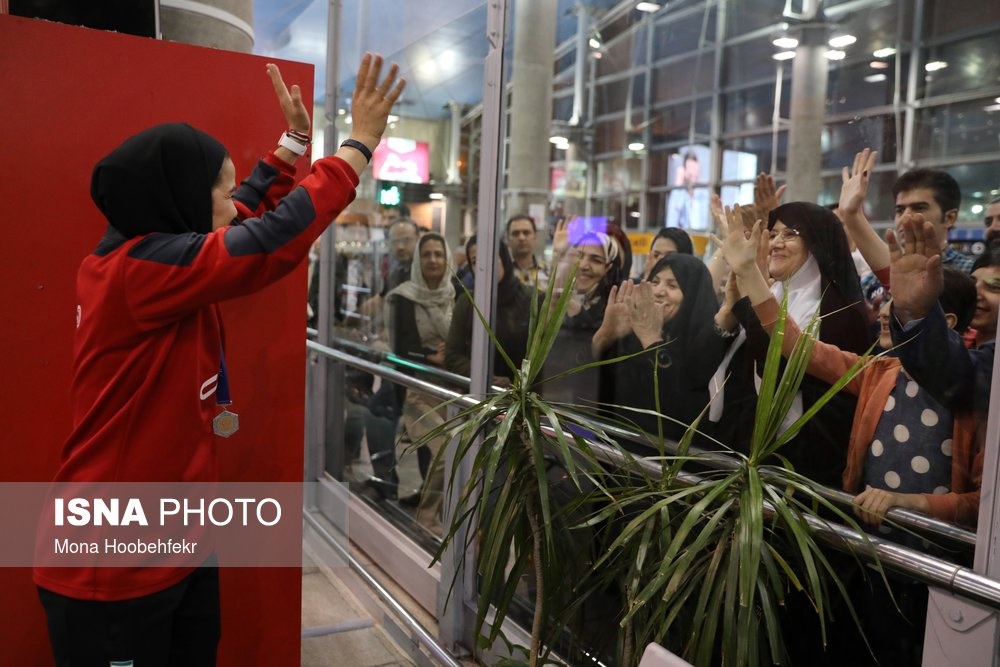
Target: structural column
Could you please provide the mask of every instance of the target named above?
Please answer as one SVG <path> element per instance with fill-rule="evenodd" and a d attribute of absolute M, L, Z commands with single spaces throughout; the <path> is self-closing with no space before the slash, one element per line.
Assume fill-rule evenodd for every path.
<path fill-rule="evenodd" d="M 527 211 L 530 204 L 545 203 L 548 194 L 550 145 L 548 141 L 552 114 L 552 78 L 557 4 L 556 0 L 516 0 L 514 10 L 514 42 L 512 83 L 510 96 L 509 155 L 507 166 L 508 177 L 504 200 L 506 215 Z"/>
<path fill-rule="evenodd" d="M 789 143 L 787 163 L 787 191 L 785 201 L 818 201 L 821 187 L 820 175 L 822 154 L 821 140 L 825 115 L 828 72 L 828 64 L 825 55 L 827 48 L 827 30 L 825 26 L 813 25 L 802 28 L 792 70 Z"/>
<path fill-rule="evenodd" d="M 254 43 L 253 18 L 253 0 L 160 0 L 160 28 L 163 39 L 178 42 L 222 49 L 236 52 L 251 53 Z"/>

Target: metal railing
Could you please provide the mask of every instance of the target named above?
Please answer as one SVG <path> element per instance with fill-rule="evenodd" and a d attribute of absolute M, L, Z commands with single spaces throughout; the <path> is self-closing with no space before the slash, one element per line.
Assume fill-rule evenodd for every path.
<path fill-rule="evenodd" d="M 907 575 L 922 583 L 941 588 L 995 609 L 1000 609 L 1000 581 L 986 577 L 970 569 L 876 537 L 860 533 L 844 526 L 812 517 L 805 518 L 816 536 L 834 548 L 851 553 L 870 562 L 877 561 L 888 568 Z M 443 401 L 451 401 L 459 407 L 475 405 L 475 399 L 454 390 L 441 387 L 394 369 L 312 341 L 306 340 L 307 348 L 324 355 L 337 362 L 380 376 L 393 382 L 428 394 Z M 965 545 L 975 544 L 975 534 L 954 525 L 911 512 L 893 509 L 887 514 L 895 523 L 929 531 Z M 600 459 L 610 464 L 621 465 L 626 464 L 626 457 L 621 451 L 596 443 L 590 443 Z M 824 497 L 849 504 L 851 495 L 817 485 Z M 609 432 L 641 442 L 643 438 L 627 430 L 609 426 Z M 650 473 L 659 473 L 659 463 L 639 458 L 639 463 Z M 683 472 L 678 476 L 682 482 L 697 483 L 701 479 L 695 474 Z M 722 466 L 726 457 L 720 454 L 705 453 Z M 338 340 L 337 344 L 347 343 L 350 348 L 364 347 L 351 342 Z M 463 377 L 440 371 L 448 376 Z"/>

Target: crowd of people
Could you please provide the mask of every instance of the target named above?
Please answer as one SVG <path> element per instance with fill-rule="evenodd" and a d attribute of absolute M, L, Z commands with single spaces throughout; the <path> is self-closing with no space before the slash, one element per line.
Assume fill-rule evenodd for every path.
<path fill-rule="evenodd" d="M 545 370 L 547 378 L 589 362 L 627 356 L 628 360 L 543 383 L 539 388 L 548 400 L 605 408 L 638 431 L 678 439 L 701 412 L 700 443 L 747 451 L 762 364 L 781 301 L 785 299 L 789 318 L 787 348 L 814 317 L 819 317 L 818 342 L 786 426 L 800 416 L 860 357 L 887 351 L 821 409 L 781 452 L 794 469 L 815 481 L 855 494 L 858 517 L 878 527 L 891 507 L 902 507 L 970 526 L 976 521 L 991 360 L 1000 301 L 1000 242 L 975 259 L 949 246 L 946 233 L 957 222 L 960 185 L 943 170 L 917 169 L 902 174 L 893 187 L 896 232 L 887 243 L 868 222 L 863 209 L 876 154 L 866 149 L 844 171 L 842 193 L 835 206 L 780 201 L 783 192 L 767 174 L 758 176 L 754 202 L 724 208 L 716 196 L 712 205 L 717 231 L 713 251 L 703 260 L 685 231 L 667 226 L 658 231 L 645 258 L 633 257 L 628 236 L 613 222 L 578 219 L 561 222 L 554 230 L 549 263 L 539 251 L 538 228 L 532 217 L 518 213 L 507 220 L 497 259 L 496 333 L 515 366 L 524 356 L 532 291 L 571 289 L 574 293 Z M 477 259 L 475 236 L 462 249 L 467 264 L 450 268 L 446 239 L 403 218 L 387 229 L 394 255 L 380 306 L 393 353 L 464 376 L 469 374 L 471 330 L 475 319 L 470 299 Z M 931 289 L 927 281 L 912 287 L 910 273 L 892 274 L 898 264 L 915 258 L 904 248 L 928 229 L 923 248 L 940 277 L 923 303 L 931 314 L 899 315 L 899 292 Z M 404 433 L 413 443 L 443 418 L 429 398 L 397 387 Z M 439 531 L 440 503 L 442 480 L 434 471 L 427 473 L 418 515 L 422 524 Z M 987 207 L 986 225 L 991 242 L 1000 237 L 1000 201 Z M 939 337 L 938 345 L 901 344 L 913 337 L 912 330 Z M 497 358 L 494 381 L 501 386 L 510 381 L 510 369 Z M 935 374 L 944 354 L 953 375 Z"/>

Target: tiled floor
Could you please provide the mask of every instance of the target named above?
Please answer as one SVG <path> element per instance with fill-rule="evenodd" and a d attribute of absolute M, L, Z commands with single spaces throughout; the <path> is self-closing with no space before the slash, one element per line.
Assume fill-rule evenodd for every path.
<path fill-rule="evenodd" d="M 394 642 L 384 626 L 380 615 L 371 611 L 372 601 L 362 602 L 347 584 L 342 578 L 355 576 L 343 567 L 336 571 L 308 564 L 303 567 L 302 586 L 302 624 L 304 635 L 302 640 L 301 663 L 302 667 L 367 667 L 410 666 L 416 664 L 399 645 Z M 309 634 L 333 630 L 340 630 L 315 636 Z"/>

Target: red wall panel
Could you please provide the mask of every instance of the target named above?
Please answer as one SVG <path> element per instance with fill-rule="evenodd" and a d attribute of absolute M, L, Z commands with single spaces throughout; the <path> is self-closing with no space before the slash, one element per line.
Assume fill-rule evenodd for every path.
<path fill-rule="evenodd" d="M 0 159 L 4 160 L 0 189 L 3 247 L 0 265 L 0 364 L 3 392 L 0 402 L 0 482 L 47 481 L 53 474 L 62 442 L 70 427 L 67 392 L 75 308 L 75 276 L 80 260 L 95 247 L 106 225 L 88 196 L 92 165 L 128 136 L 154 123 L 183 120 L 216 136 L 230 149 L 240 179 L 286 128 L 264 68 L 264 58 L 0 15 Z M 226 481 L 299 481 L 303 470 L 305 272 L 304 267 L 262 293 L 225 304 L 229 367 L 243 429 L 223 445 L 223 468 Z M 277 569 L 222 569 L 223 634 L 220 665 L 291 665 L 299 662 L 301 580 L 298 568 Z M 0 569 L 0 664 L 51 665 L 43 614 L 27 569 Z M 286 82 L 301 84 L 311 109 L 312 66 L 281 62 Z"/>

